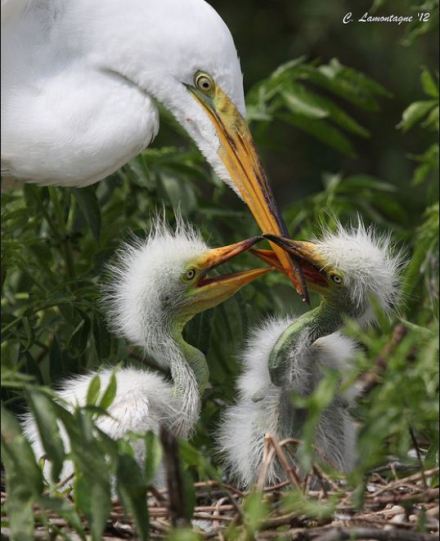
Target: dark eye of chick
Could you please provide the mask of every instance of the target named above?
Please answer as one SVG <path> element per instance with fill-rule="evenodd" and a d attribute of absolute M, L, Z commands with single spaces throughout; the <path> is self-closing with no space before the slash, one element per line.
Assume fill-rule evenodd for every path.
<path fill-rule="evenodd" d="M 193 268 L 187 270 L 184 276 L 185 280 L 189 281 L 193 279 L 195 279 L 194 278 L 196 274 L 196 270 Z"/>
<path fill-rule="evenodd" d="M 331 276 L 332 281 L 337 284 L 341 284 L 342 283 L 342 279 L 339 275 L 333 274 Z"/>

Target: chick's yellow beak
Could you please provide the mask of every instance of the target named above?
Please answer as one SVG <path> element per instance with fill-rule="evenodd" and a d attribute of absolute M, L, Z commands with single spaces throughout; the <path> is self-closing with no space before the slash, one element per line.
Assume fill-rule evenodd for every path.
<path fill-rule="evenodd" d="M 212 249 L 206 252 L 193 263 L 199 271 L 198 280 L 188 293 L 188 298 L 190 309 L 193 314 L 200 312 L 213 307 L 223 302 L 232 296 L 243 287 L 259 277 L 273 270 L 268 267 L 252 269 L 235 273 L 218 276 L 207 276 L 210 271 L 251 248 L 262 237 L 254 237 L 224 247 Z"/>
<path fill-rule="evenodd" d="M 295 257 L 299 264 L 302 274 L 308 285 L 315 291 L 319 293 L 323 293 L 327 290 L 329 285 L 325 268 L 325 261 L 314 242 L 298 241 L 283 237 L 278 237 L 269 234 L 263 236 L 276 244 L 290 254 Z M 252 249 L 251 252 L 271 266 L 283 272 L 285 271 L 276 261 L 276 255 L 270 250 L 266 250 Z"/>
<path fill-rule="evenodd" d="M 277 235 L 286 236 L 287 232 L 256 150 L 249 128 L 245 120 L 232 102 L 219 86 L 206 74 L 199 72 L 194 77 L 194 86 L 187 87 L 208 115 L 214 127 L 220 143 L 218 154 L 229 174 L 236 190 L 249 208 L 262 232 Z M 286 275 L 288 276 L 303 299 L 307 301 L 307 290 L 294 258 L 290 257 L 284 250 L 276 245 L 272 244 L 274 250 Z"/>

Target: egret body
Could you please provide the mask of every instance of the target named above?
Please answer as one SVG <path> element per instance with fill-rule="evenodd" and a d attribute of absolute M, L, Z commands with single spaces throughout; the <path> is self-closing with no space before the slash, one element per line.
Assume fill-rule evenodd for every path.
<path fill-rule="evenodd" d="M 257 237 L 221 248 L 210 249 L 193 230 L 181 224 L 174 234 L 160 224 L 146 240 L 122 247 L 116 262 L 110 269 L 111 277 L 106 295 L 106 302 L 112 327 L 131 342 L 142 347 L 147 355 L 155 359 L 158 364 L 170 371 L 171 381 L 149 370 L 134 368 L 122 368 L 116 372 L 117 390 L 115 398 L 108 410 L 109 416 L 98 417 L 97 426 L 112 438 L 118 438 L 130 431 L 143 433 L 149 430 L 157 432 L 161 423 L 176 435 L 185 438 L 189 436 L 199 416 L 201 396 L 208 382 L 208 367 L 203 353 L 186 342 L 182 335 L 183 328 L 194 315 L 226 300 L 242 287 L 271 269 L 259 268 L 228 275 L 207 277 L 209 271 L 249 248 L 257 241 Z M 103 389 L 108 385 L 111 369 L 100 369 L 99 371 L 75 377 L 64 382 L 58 392 L 60 398 L 71 408 L 86 404 L 87 390 L 92 378 L 98 373 Z M 41 457 L 44 453 L 33 417 L 28 415 L 25 422 L 25 432 L 32 442 L 36 456 Z M 138 458 L 143 458 L 144 446 L 141 441 L 134 449 Z M 62 475 L 64 479 L 72 473 L 72 466 L 66 465 Z"/>
<path fill-rule="evenodd" d="M 304 242 L 279 239 L 280 244 L 300 258 L 303 271 L 309 286 L 321 295 L 322 299 L 320 306 L 296 318 L 281 318 L 268 320 L 251 335 L 243 356 L 243 372 L 238 382 L 239 397 L 237 403 L 228 409 L 220 428 L 219 443 L 229 469 L 243 486 L 248 486 L 256 480 L 263 457 L 265 433 L 271 433 L 281 440 L 288 438 L 299 438 L 307 416 L 307 411 L 292 404 L 292 393 L 305 397 L 309 396 L 316 388 L 326 371 L 331 370 L 341 373 L 348 367 L 356 349 L 353 341 L 339 333 L 344 317 L 351 317 L 365 323 L 373 318 L 371 299 L 375 299 L 385 311 L 390 311 L 395 304 L 398 293 L 398 272 L 401 258 L 393 255 L 389 239 L 380 237 L 360 225 L 354 230 L 345 230 L 341 227 L 333 234 L 328 233 L 315 242 Z M 347 409 L 353 397 L 353 390 L 343 394 L 339 393 L 322 413 L 316 431 L 314 442 L 318 457 L 344 472 L 352 469 L 355 462 L 355 426 Z M 274 460 L 268 472 L 267 483 L 273 484 L 283 480 L 283 471 Z M 260 256 L 268 261 L 273 260 L 270 252 L 259 251 Z M 288 457 L 295 463 L 294 452 Z"/>

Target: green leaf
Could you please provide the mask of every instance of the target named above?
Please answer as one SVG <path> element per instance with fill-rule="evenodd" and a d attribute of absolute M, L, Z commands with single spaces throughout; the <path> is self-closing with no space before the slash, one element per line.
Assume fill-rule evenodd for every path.
<path fill-rule="evenodd" d="M 276 115 L 285 121 L 305 131 L 327 145 L 332 147 L 338 151 L 351 157 L 355 157 L 355 152 L 353 147 L 349 140 L 337 129 L 326 122 L 322 120 L 307 118 L 301 115 L 293 114 L 279 113 Z"/>
<path fill-rule="evenodd" d="M 434 129 L 439 130 L 439 107 L 437 104 L 430 112 L 425 120 L 422 124 L 423 129 L 424 128 L 430 128 Z"/>
<path fill-rule="evenodd" d="M 421 75 L 421 81 L 423 89 L 426 94 L 434 98 L 439 98 L 439 88 L 438 83 L 431 74 L 428 69 L 424 68 Z"/>
<path fill-rule="evenodd" d="M 337 61 L 333 61 L 328 65 L 323 65 L 318 68 L 308 65 L 299 66 L 298 75 L 300 79 L 309 81 L 337 95 L 363 109 L 370 111 L 377 111 L 378 107 L 376 95 L 389 96 L 389 93 L 381 86 L 362 75 L 358 72 L 344 68 Z"/>
<path fill-rule="evenodd" d="M 204 538 L 193 530 L 186 528 L 177 528 L 172 530 L 166 538 L 166 541 L 200 541 Z"/>
<path fill-rule="evenodd" d="M 263 499 L 263 495 L 261 492 L 255 491 L 246 496 L 243 506 L 245 524 L 248 530 L 252 533 L 257 531 L 268 515 L 268 508 L 267 504 Z"/>
<path fill-rule="evenodd" d="M 95 185 L 83 188 L 77 188 L 73 189 L 73 193 L 74 193 L 79 206 L 80 210 L 89 226 L 96 241 L 99 242 L 100 238 L 101 222 L 101 215 L 100 206 L 96 196 Z"/>
<path fill-rule="evenodd" d="M 312 96 L 307 94 L 300 86 L 293 86 L 280 92 L 284 102 L 284 103 L 291 112 L 299 114 L 309 118 L 320 119 L 328 117 L 328 112 L 317 105 L 316 101 L 314 100 Z"/>
<path fill-rule="evenodd" d="M 149 430 L 145 436 L 145 468 L 144 472 L 145 474 L 146 484 L 148 485 L 152 483 L 156 474 L 158 468 L 162 460 L 162 447 L 159 439 L 156 434 Z"/>
<path fill-rule="evenodd" d="M 34 519 L 32 505 L 39 497 L 43 489 L 43 479 L 41 471 L 37 464 L 30 444 L 23 436 L 19 423 L 11 413 L 1 405 L 1 441 L 2 459 L 5 467 L 6 477 L 6 487 L 8 495 L 6 509 L 9 516 L 9 522 L 13 539 L 19 541 L 29 541 L 33 539 L 34 525 Z"/>
<path fill-rule="evenodd" d="M 117 381 L 114 370 L 110 376 L 109 382 L 105 390 L 99 403 L 98 407 L 104 409 L 104 410 L 108 409 L 111 404 L 112 404 L 117 392 Z"/>
<path fill-rule="evenodd" d="M 109 479 L 110 471 L 97 442 L 92 440 L 83 433 L 71 430 L 69 434 L 71 439 L 72 453 L 74 458 L 75 466 L 74 496 L 76 505 L 87 517 L 90 527 L 93 541 L 100 541 L 109 515 L 112 507 L 111 500 L 111 487 Z"/>
<path fill-rule="evenodd" d="M 87 405 L 95 405 L 97 401 L 100 390 L 101 385 L 101 381 L 99 376 L 97 373 L 91 380 L 89 384 L 87 392 L 86 401 Z"/>
<path fill-rule="evenodd" d="M 351 175 L 345 178 L 339 183 L 339 187 L 341 190 L 345 190 L 348 188 L 357 194 L 359 189 L 365 189 L 383 192 L 395 193 L 397 190 L 396 186 L 390 183 L 382 181 L 370 175 L 362 174 L 356 175 Z"/>
<path fill-rule="evenodd" d="M 408 106 L 405 110 L 402 115 L 402 119 L 397 126 L 398 129 L 402 129 L 402 131 L 407 132 L 411 128 L 425 116 L 427 115 L 436 104 L 436 101 L 432 100 L 427 101 L 421 101 L 415 102 Z"/>
<path fill-rule="evenodd" d="M 63 442 L 60 435 L 57 418 L 50 399 L 44 394 L 38 391 L 33 391 L 28 394 L 28 398 L 35 421 L 37 425 L 43 446 L 48 459 L 52 462 L 51 477 L 53 482 L 57 482 L 61 473 L 65 454 Z"/>
<path fill-rule="evenodd" d="M 91 329 L 91 322 L 89 318 L 86 314 L 79 310 L 79 315 L 81 319 L 73 331 L 69 341 L 69 347 L 70 353 L 74 356 L 78 357 L 82 355 L 86 349 L 88 344 L 88 341 Z"/>
<path fill-rule="evenodd" d="M 90 492 L 90 504 L 89 519 L 93 541 L 101 541 L 108 517 L 110 514 L 112 508 L 110 483 L 102 484 L 90 478 L 89 488 Z"/>
<path fill-rule="evenodd" d="M 313 94 L 313 98 L 317 105 L 327 112 L 330 119 L 337 125 L 346 130 L 362 137 L 369 137 L 369 132 L 343 110 L 339 107 L 331 100 L 321 95 Z"/>
<path fill-rule="evenodd" d="M 117 490 L 125 509 L 132 515 L 138 535 L 141 540 L 148 540 L 149 520 L 147 502 L 147 485 L 144 478 L 143 473 L 133 456 L 123 453 L 118 458 L 117 474 L 116 483 Z"/>
<path fill-rule="evenodd" d="M 43 495 L 39 500 L 39 504 L 45 508 L 45 509 L 55 513 L 66 520 L 67 524 L 75 530 L 84 541 L 86 539 L 84 529 L 82 525 L 81 519 L 74 508 L 67 499 L 59 497 L 55 497 Z"/>

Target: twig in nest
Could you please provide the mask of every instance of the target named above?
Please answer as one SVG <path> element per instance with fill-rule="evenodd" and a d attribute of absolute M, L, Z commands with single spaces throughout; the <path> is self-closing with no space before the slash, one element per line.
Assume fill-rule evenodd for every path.
<path fill-rule="evenodd" d="M 271 436 L 271 442 L 273 446 L 278 457 L 278 459 L 292 485 L 295 486 L 301 490 L 302 488 L 301 480 L 294 468 L 289 462 L 283 449 L 279 443 L 277 439 Z"/>
<path fill-rule="evenodd" d="M 148 486 L 148 490 L 155 498 L 159 503 L 163 503 L 167 501 L 165 496 L 153 485 Z"/>
<path fill-rule="evenodd" d="M 373 503 L 374 504 L 400 503 L 403 502 L 422 502 L 424 503 L 438 499 L 439 495 L 439 489 L 428 489 L 423 492 L 418 493 L 406 494 L 392 494 L 389 496 L 372 496 L 372 500 L 368 501 L 369 504 Z"/>
<path fill-rule="evenodd" d="M 380 541 L 438 541 L 438 536 L 429 534 L 425 534 L 392 529 L 388 530 L 369 528 L 354 528 L 350 529 L 342 528 L 335 528 L 318 537 L 311 537 L 312 530 L 307 533 L 305 539 L 315 539 L 315 541 L 345 541 L 364 540 L 364 539 Z"/>
<path fill-rule="evenodd" d="M 264 438 L 263 457 L 256 485 L 256 490 L 262 491 L 266 483 L 267 474 L 274 457 L 275 451 L 274 447 L 271 445 L 272 441 L 270 434 L 265 434 Z"/>
<path fill-rule="evenodd" d="M 380 488 L 374 495 L 375 496 L 380 494 L 391 490 L 404 484 L 414 482 L 419 480 L 422 476 L 420 472 L 411 475 L 397 480 L 390 483 L 386 486 Z M 437 467 L 425 471 L 424 474 L 426 478 L 439 474 L 439 468 Z"/>

